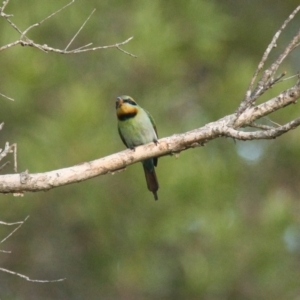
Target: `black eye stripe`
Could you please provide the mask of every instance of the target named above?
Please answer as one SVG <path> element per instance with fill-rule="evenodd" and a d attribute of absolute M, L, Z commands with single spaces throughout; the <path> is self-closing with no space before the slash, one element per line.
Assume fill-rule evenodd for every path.
<path fill-rule="evenodd" d="M 124 99 L 123 102 L 136 106 L 137 105 L 133 100 L 129 99 Z"/>

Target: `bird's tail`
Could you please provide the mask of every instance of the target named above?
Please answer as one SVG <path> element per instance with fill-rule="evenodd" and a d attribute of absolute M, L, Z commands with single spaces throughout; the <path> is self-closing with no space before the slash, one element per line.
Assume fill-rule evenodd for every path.
<path fill-rule="evenodd" d="M 152 170 L 150 171 L 147 165 L 148 164 L 143 163 L 143 166 L 146 179 L 148 189 L 153 193 L 155 201 L 156 200 L 158 200 L 157 191 L 159 189 L 159 185 L 157 179 L 155 170 L 154 166 L 152 166 Z"/>

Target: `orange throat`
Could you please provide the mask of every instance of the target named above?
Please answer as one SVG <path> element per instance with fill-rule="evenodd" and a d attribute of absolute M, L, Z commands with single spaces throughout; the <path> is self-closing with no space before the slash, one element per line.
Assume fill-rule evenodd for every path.
<path fill-rule="evenodd" d="M 125 104 L 120 104 L 116 111 L 118 119 L 125 119 L 127 117 L 133 117 L 137 114 L 138 110 L 136 107 L 132 107 L 131 105 Z"/>

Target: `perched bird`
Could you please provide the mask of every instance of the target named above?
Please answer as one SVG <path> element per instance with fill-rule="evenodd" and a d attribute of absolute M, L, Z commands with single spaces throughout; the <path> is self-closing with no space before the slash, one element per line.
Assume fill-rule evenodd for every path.
<path fill-rule="evenodd" d="M 116 112 L 118 120 L 118 131 L 121 138 L 126 147 L 134 150 L 134 147 L 152 142 L 156 144 L 158 143 L 157 138 L 157 133 L 153 118 L 147 111 L 142 108 L 129 96 L 124 95 L 117 98 L 116 105 Z M 155 200 L 158 200 L 157 193 L 159 186 L 156 175 L 154 166 L 155 168 L 157 165 L 157 157 L 142 161 L 146 179 L 148 189 L 154 194 Z"/>

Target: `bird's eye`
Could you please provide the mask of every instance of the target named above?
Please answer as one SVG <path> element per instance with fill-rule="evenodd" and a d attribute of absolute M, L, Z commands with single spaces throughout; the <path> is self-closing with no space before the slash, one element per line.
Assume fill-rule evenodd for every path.
<path fill-rule="evenodd" d="M 123 102 L 136 106 L 136 103 L 132 100 L 128 98 L 123 100 L 125 101 Z"/>

